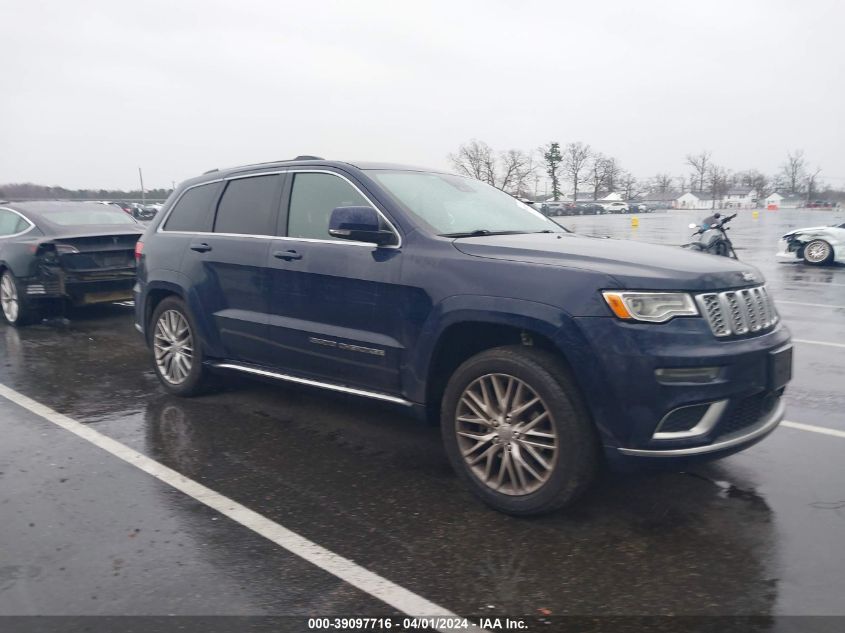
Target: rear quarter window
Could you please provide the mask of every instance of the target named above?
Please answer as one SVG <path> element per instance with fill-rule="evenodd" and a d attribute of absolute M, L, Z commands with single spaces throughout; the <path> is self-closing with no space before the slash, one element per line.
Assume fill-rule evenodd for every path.
<path fill-rule="evenodd" d="M 212 231 L 213 215 L 213 204 L 216 200 L 219 189 L 219 183 L 208 183 L 210 184 L 199 185 L 187 190 L 179 199 L 165 222 L 163 229 L 167 231 L 208 232 Z"/>

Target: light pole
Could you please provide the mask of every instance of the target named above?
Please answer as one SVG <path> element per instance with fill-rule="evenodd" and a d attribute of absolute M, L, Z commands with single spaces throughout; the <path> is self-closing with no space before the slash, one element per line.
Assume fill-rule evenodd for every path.
<path fill-rule="evenodd" d="M 138 168 L 140 182 L 142 201 L 142 205 L 145 205 L 145 194 L 143 178 L 142 171 L 141 167 Z"/>

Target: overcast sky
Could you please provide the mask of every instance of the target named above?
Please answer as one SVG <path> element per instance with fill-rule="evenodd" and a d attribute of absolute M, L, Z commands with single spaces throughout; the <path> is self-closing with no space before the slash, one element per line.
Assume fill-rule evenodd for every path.
<path fill-rule="evenodd" d="M 445 167 L 449 151 L 475 137 L 498 149 L 533 149 L 548 141 L 582 141 L 614 157 L 640 178 L 662 171 L 685 175 L 684 155 L 708 148 L 717 162 L 733 170 L 751 167 L 776 172 L 788 149 L 802 148 L 828 183 L 845 187 L 845 28 L 845 3 L 837 1 L 561 1 L 327 1 L 68 1 L 3 0 L 0 6 L 3 45 L 0 60 L 0 183 L 28 181 L 73 188 L 136 187 L 138 165 L 143 167 L 147 187 L 167 186 L 211 168 L 315 154 L 330 158 L 381 160 Z"/>

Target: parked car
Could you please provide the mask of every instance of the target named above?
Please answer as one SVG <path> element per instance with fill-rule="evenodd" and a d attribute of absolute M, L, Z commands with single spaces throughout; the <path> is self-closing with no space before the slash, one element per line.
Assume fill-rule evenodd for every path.
<path fill-rule="evenodd" d="M 575 205 L 577 210 L 577 215 L 594 215 L 606 213 L 605 212 L 604 208 L 601 204 L 595 203 L 580 202 Z"/>
<path fill-rule="evenodd" d="M 109 204 L 95 205 L 78 202 L 38 202 L 6 203 L 0 205 L 0 299 L 3 315 L 8 323 L 17 326 L 38 320 L 47 307 L 59 301 L 69 301 L 76 305 L 82 305 L 131 299 L 135 275 L 134 245 L 143 231 L 136 221 L 117 207 Z"/>
<path fill-rule="evenodd" d="M 166 391 L 188 397 L 213 387 L 219 373 L 234 372 L 373 399 L 439 420 L 448 459 L 469 488 L 491 506 L 512 514 L 544 513 L 572 502 L 588 487 L 600 463 L 658 463 L 686 467 L 689 461 L 724 456 L 757 442 L 777 426 L 785 410 L 780 398 L 791 372 L 790 334 L 782 324 L 759 271 L 743 262 L 638 242 L 575 235 L 496 188 L 470 178 L 392 165 L 296 160 L 216 171 L 182 183 L 137 244 L 138 274 L 135 296 L 135 324 L 152 351 L 152 367 Z"/>
<path fill-rule="evenodd" d="M 784 235 L 780 240 L 778 256 L 786 259 L 801 260 L 813 265 L 822 265 L 834 263 L 845 263 L 845 223 L 829 226 L 813 227 L 795 230 Z"/>
<path fill-rule="evenodd" d="M 566 203 L 559 201 L 549 201 L 541 204 L 541 211 L 548 216 L 558 216 L 569 215 L 566 213 L 567 209 Z"/>
<path fill-rule="evenodd" d="M 647 204 L 644 203 L 628 202 L 629 212 L 634 213 L 648 213 L 652 212 L 652 208 Z"/>
<path fill-rule="evenodd" d="M 620 213 L 629 213 L 629 208 L 627 203 L 619 201 L 609 202 L 601 203 L 604 209 L 609 213 L 619 214 Z"/>

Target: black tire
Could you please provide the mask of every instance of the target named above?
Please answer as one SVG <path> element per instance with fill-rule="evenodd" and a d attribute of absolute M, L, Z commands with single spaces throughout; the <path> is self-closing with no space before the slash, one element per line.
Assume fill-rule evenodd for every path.
<path fill-rule="evenodd" d="M 5 303 L 0 310 L 6 322 L 10 325 L 17 327 L 27 325 L 36 322 L 40 320 L 40 311 L 27 296 L 25 289 L 10 270 L 5 269 L 0 276 L 0 293 L 4 292 L 2 284 L 9 284 L 9 289 L 13 292 L 17 307 L 16 312 L 11 318 L 7 313 L 7 309 Z"/>
<path fill-rule="evenodd" d="M 465 362 L 450 377 L 441 404 L 441 431 L 447 455 L 455 471 L 474 494 L 491 507 L 507 514 L 524 516 L 551 512 L 574 502 L 587 488 L 594 479 L 599 461 L 598 456 L 599 445 L 593 425 L 568 369 L 551 353 L 525 346 L 509 346 L 491 349 L 478 354 Z M 558 446 L 546 481 L 527 494 L 507 494 L 494 489 L 474 473 L 464 458 L 458 436 L 458 410 L 465 390 L 490 373 L 515 378 L 529 387 L 541 400 L 549 414 L 548 418 L 558 438 Z M 501 457 L 498 463 L 502 464 L 504 453 L 498 453 Z"/>
<path fill-rule="evenodd" d="M 813 265 L 825 265 L 831 262 L 834 255 L 832 246 L 826 241 L 821 239 L 814 239 L 809 242 L 803 247 L 801 255 L 806 263 Z"/>
<path fill-rule="evenodd" d="M 155 309 L 147 326 L 148 344 L 153 354 L 153 368 L 161 384 L 168 392 L 178 396 L 189 397 L 209 392 L 217 386 L 216 378 L 204 363 L 205 359 L 195 320 L 183 300 L 173 295 L 161 301 Z M 171 381 L 164 373 L 156 357 L 157 353 L 156 348 L 157 327 L 163 315 L 169 312 L 175 312 L 182 316 L 187 324 L 191 341 L 191 351 L 190 368 L 183 380 L 178 381 Z"/>

